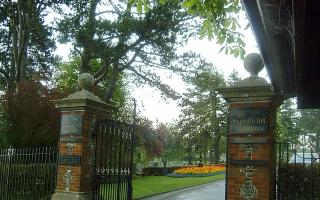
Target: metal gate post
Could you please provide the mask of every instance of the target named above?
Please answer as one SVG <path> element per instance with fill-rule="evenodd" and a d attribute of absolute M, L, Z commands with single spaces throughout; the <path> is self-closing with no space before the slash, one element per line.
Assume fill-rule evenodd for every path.
<path fill-rule="evenodd" d="M 107 117 L 115 107 L 106 103 L 89 91 L 93 84 L 94 78 L 89 73 L 84 73 L 79 76 L 79 86 L 83 89 L 63 99 L 54 101 L 56 107 L 62 111 L 59 147 L 59 160 L 57 176 L 57 184 L 55 192 L 52 197 L 53 200 L 91 200 L 92 196 L 92 181 L 94 161 L 94 143 L 92 143 L 90 133 L 95 120 L 100 117 Z"/>

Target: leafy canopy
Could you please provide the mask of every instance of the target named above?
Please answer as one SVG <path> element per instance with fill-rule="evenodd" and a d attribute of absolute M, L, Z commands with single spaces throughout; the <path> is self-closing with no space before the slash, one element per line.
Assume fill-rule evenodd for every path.
<path fill-rule="evenodd" d="M 242 8 L 241 7 L 240 0 L 185 0 L 181 1 L 181 8 L 187 10 L 192 16 L 197 17 L 202 22 L 202 26 L 200 30 L 200 38 L 208 37 L 209 40 L 214 39 L 216 40 L 218 44 L 222 45 L 221 51 L 225 51 L 225 54 L 230 54 L 236 57 L 240 56 L 243 60 L 245 54 L 243 36 L 239 31 L 240 25 L 238 22 L 239 18 L 239 14 Z M 131 2 L 137 5 L 137 11 L 140 13 L 144 12 L 148 12 L 150 4 L 148 0 L 132 0 Z M 163 4 L 174 0 L 159 0 L 159 2 Z"/>

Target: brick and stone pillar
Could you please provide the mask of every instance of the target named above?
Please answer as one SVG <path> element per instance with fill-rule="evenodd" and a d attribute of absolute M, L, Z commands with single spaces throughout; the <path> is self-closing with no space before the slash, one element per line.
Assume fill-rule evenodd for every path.
<path fill-rule="evenodd" d="M 57 176 L 57 183 L 55 192 L 52 197 L 53 200 L 92 200 L 92 190 L 91 179 L 93 171 L 95 145 L 91 135 L 94 122 L 98 117 L 104 117 L 110 114 L 113 106 L 105 103 L 98 97 L 88 91 L 91 87 L 94 81 L 93 76 L 87 73 L 84 73 L 79 76 L 79 86 L 83 89 L 63 99 L 54 101 L 56 108 L 61 109 L 61 125 L 59 147 L 59 152 Z"/>
<path fill-rule="evenodd" d="M 234 85 L 227 88 L 223 88 L 219 90 L 223 97 L 229 104 L 228 129 L 227 136 L 227 161 L 226 184 L 226 200 L 268 200 L 275 199 L 275 193 L 274 189 L 275 179 L 275 134 L 274 132 L 276 120 L 276 110 L 281 102 L 281 98 L 273 92 L 270 84 L 265 79 L 258 77 L 258 73 L 263 69 L 263 62 L 259 54 L 249 54 L 244 61 L 244 67 L 252 76 L 238 82 Z"/>

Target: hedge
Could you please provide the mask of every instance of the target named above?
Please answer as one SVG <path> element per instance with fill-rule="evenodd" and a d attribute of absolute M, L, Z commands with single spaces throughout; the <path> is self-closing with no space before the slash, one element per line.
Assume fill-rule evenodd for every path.
<path fill-rule="evenodd" d="M 280 199 L 306 199 L 304 200 L 318 199 L 320 200 L 320 164 L 317 163 L 312 165 L 294 164 L 283 165 L 279 167 L 278 174 L 278 183 L 277 187 L 279 193 Z"/>
<path fill-rule="evenodd" d="M 143 169 L 143 176 L 166 176 L 167 174 L 171 174 L 174 170 L 179 169 L 184 167 L 188 167 L 186 166 L 174 166 L 172 167 L 165 167 L 167 168 L 161 167 L 148 167 Z"/>
<path fill-rule="evenodd" d="M 54 192 L 56 175 L 56 163 L 48 163 L 44 164 L 29 164 L 25 165 L 21 164 L 0 164 L 0 199 L 24 200 L 45 199 L 51 198 L 51 194 Z"/>

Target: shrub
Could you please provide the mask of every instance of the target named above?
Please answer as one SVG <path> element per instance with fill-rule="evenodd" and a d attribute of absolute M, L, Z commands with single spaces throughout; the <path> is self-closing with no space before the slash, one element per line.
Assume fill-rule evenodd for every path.
<path fill-rule="evenodd" d="M 56 163 L 34 164 L 2 164 L 0 167 L 0 182 L 0 199 L 17 199 L 17 200 L 45 199 L 51 198 L 51 194 L 54 192 L 55 184 L 56 167 Z"/>
<path fill-rule="evenodd" d="M 148 167 L 143 169 L 143 176 L 164 176 L 168 174 L 168 173 L 172 173 L 175 170 L 182 167 L 183 166 L 178 166 L 174 167 L 165 167 L 167 168 L 161 167 Z"/>
<path fill-rule="evenodd" d="M 19 93 L 11 91 L 6 94 L 1 96 L 0 111 L 0 129 L 1 137 L 5 137 L 6 141 L 1 142 L 3 147 L 9 145 L 15 147 L 22 147 L 55 144 L 58 142 L 59 135 L 60 119 L 59 121 L 60 114 L 59 110 L 57 110 L 51 100 L 58 99 L 65 96 L 62 92 L 49 88 L 46 86 L 42 85 L 40 81 L 24 81 L 19 83 Z"/>
<path fill-rule="evenodd" d="M 320 164 L 317 163 L 312 165 L 294 164 L 282 165 L 278 170 L 278 186 L 279 194 L 286 199 L 320 199 Z"/>

